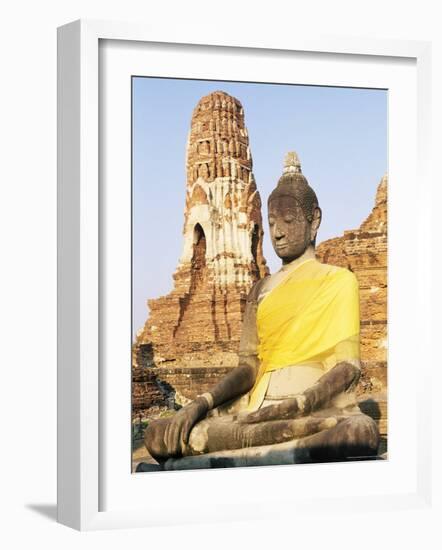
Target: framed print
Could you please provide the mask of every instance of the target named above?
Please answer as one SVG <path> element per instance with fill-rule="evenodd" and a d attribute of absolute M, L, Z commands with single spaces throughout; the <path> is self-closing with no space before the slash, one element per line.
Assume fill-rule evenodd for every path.
<path fill-rule="evenodd" d="M 289 502 L 291 512 L 308 513 L 337 502 L 364 507 L 424 506 L 429 497 L 431 472 L 427 466 L 429 435 L 423 424 L 429 405 L 413 375 L 414 365 L 429 355 L 430 245 L 422 245 L 416 223 L 424 233 L 431 193 L 427 164 L 429 104 L 426 99 L 429 44 L 346 39 L 282 41 L 269 46 L 258 41 L 197 44 L 184 37 L 156 36 L 142 27 L 96 22 L 76 22 L 59 29 L 59 522 L 81 529 L 254 518 L 285 515 L 278 502 Z M 198 496 L 209 488 L 217 507 L 207 507 Z M 185 506 L 171 494 L 190 494 Z M 414 185 L 419 170 L 421 186 Z"/>

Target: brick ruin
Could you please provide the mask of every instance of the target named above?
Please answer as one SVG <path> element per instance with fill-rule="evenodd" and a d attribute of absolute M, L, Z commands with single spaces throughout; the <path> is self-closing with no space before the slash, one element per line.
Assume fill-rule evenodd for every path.
<path fill-rule="evenodd" d="M 238 364 L 238 350 L 242 319 L 247 294 L 253 284 L 268 272 L 262 251 L 263 233 L 260 197 L 252 171 L 252 160 L 242 104 L 236 99 L 220 90 L 202 98 L 194 110 L 188 139 L 186 160 L 187 186 L 183 234 L 184 238 L 183 251 L 173 278 L 175 287 L 168 295 L 148 300 L 150 312 L 147 322 L 138 335 L 133 350 L 133 409 L 138 410 L 152 406 L 158 380 L 173 387 L 182 403 L 209 388 L 221 377 Z"/>
<path fill-rule="evenodd" d="M 388 179 L 385 175 L 378 184 L 374 208 L 367 218 L 358 229 L 344 231 L 343 236 L 324 241 L 317 248 L 316 253 L 319 261 L 348 268 L 357 276 L 360 289 L 361 346 L 362 376 L 359 385 L 360 405 L 364 412 L 378 420 L 381 434 L 386 436 L 387 430 L 387 193 Z"/>

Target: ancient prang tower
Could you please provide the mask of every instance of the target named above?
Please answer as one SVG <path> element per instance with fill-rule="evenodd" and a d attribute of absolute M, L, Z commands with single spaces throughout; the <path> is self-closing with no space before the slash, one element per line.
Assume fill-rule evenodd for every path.
<path fill-rule="evenodd" d="M 260 197 L 252 171 L 252 159 L 242 105 L 237 99 L 221 91 L 216 91 L 201 99 L 193 112 L 187 146 L 186 164 L 187 186 L 183 233 L 184 237 L 183 251 L 174 275 L 174 289 L 166 296 L 149 300 L 150 315 L 143 329 L 138 336 L 134 351 L 134 361 L 138 366 L 141 361 L 150 363 L 159 377 L 186 398 L 193 398 L 212 384 L 238 363 L 238 348 L 246 296 L 252 284 L 268 273 L 262 250 L 263 234 Z"/>

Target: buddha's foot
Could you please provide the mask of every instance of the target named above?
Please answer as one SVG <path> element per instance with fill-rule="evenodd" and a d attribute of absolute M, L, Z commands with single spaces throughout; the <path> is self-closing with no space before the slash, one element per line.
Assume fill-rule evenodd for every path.
<path fill-rule="evenodd" d="M 380 439 L 379 432 L 375 421 L 371 418 L 363 414 L 358 414 L 344 419 L 332 428 L 302 439 L 298 443 L 298 449 L 307 451 L 311 462 L 317 462 L 372 457 L 377 455 Z"/>

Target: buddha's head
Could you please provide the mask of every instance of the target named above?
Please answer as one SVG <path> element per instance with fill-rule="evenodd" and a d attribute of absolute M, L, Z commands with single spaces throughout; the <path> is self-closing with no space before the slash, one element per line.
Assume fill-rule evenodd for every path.
<path fill-rule="evenodd" d="M 270 195 L 268 201 L 268 216 L 271 241 L 277 255 L 282 259 L 283 263 L 288 263 L 303 255 L 308 248 L 315 246 L 316 235 L 321 221 L 321 212 L 315 192 L 309 185 L 301 170 L 300 162 L 296 153 L 291 152 L 286 155 L 283 174 L 279 180 L 277 186 Z"/>

